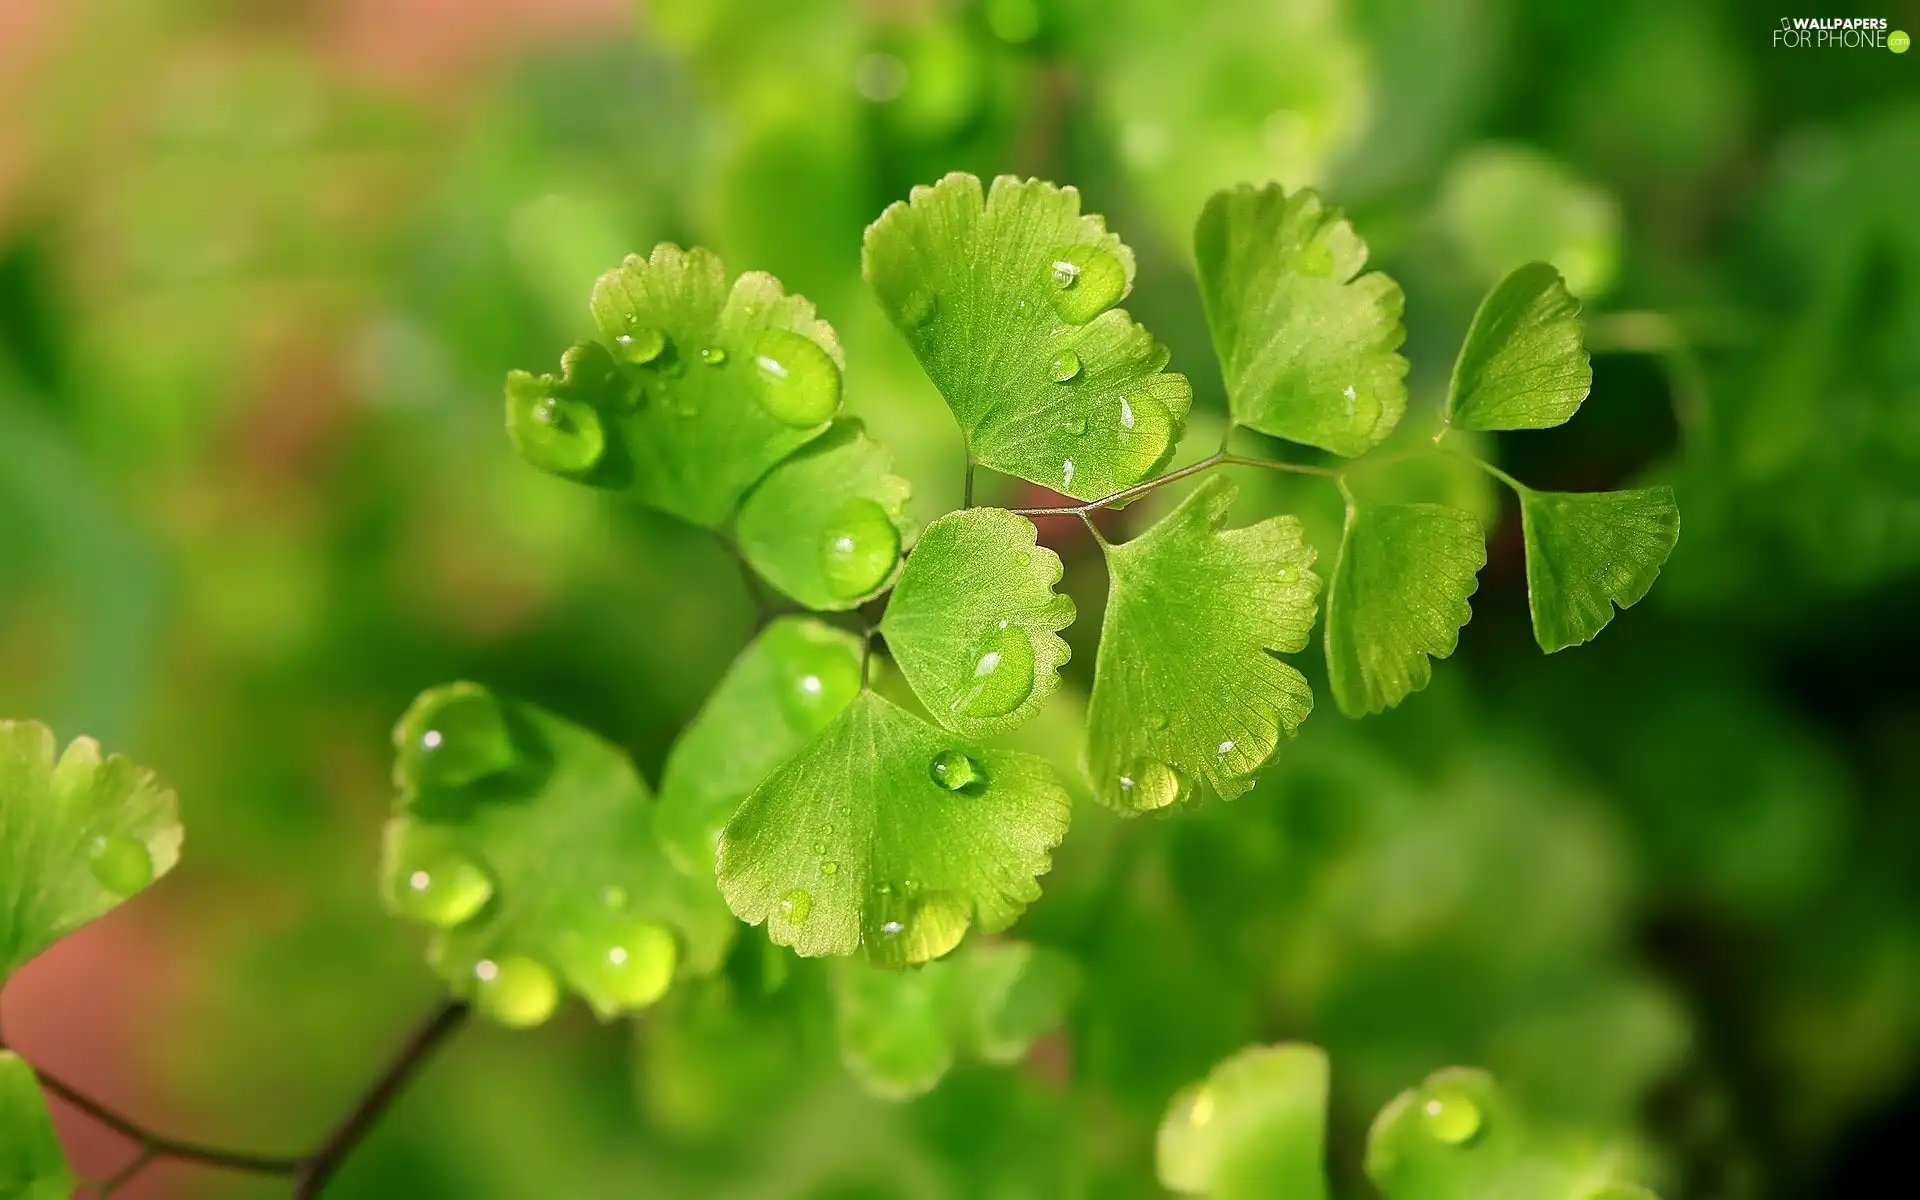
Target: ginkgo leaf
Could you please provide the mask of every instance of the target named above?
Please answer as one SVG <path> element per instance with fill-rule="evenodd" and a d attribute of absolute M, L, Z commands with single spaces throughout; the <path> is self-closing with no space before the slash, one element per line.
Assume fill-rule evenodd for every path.
<path fill-rule="evenodd" d="M 1548 263 L 1534 262 L 1519 267 L 1499 282 L 1480 304 L 1454 366 L 1447 407 L 1448 421 L 1456 428 L 1480 430 L 1542 429 L 1563 424 L 1575 414 L 1591 388 L 1592 372 L 1579 318 L 1580 302 L 1569 292 L 1559 272 Z"/>
<path fill-rule="evenodd" d="M 961 1056 L 1001 1065 L 1019 1061 L 1035 1039 L 1058 1027 L 1079 981 L 1073 961 L 1063 954 L 1022 942 L 969 942 L 949 957 L 908 970 L 888 969 L 850 958 L 834 965 L 835 1034 L 843 1063 L 870 1092 L 891 1099 L 907 1099 L 933 1089 Z"/>
<path fill-rule="evenodd" d="M 722 261 L 708 251 L 660 244 L 648 259 L 634 255 L 598 280 L 592 293 L 591 312 L 604 343 L 582 343 L 567 352 L 560 377 L 513 371 L 507 381 L 508 430 L 521 454 L 540 468 L 630 496 L 701 525 L 717 526 L 727 518 L 743 494 L 774 465 L 825 431 L 840 405 L 843 355 L 834 332 L 802 297 L 785 294 L 776 278 L 761 272 L 746 272 L 728 286 Z"/>
<path fill-rule="evenodd" d="M 473 683 L 455 683 L 428 690 L 417 699 L 395 728 L 397 801 L 386 831 L 382 871 L 384 895 L 394 912 L 435 928 L 428 959 L 457 995 L 472 997 L 482 1011 L 507 1026 L 538 1025 L 553 1012 L 563 983 L 605 1019 L 653 1003 L 679 974 L 700 974 L 719 965 L 736 928 L 708 880 L 676 869 L 656 838 L 652 796 L 625 753 L 590 733 L 531 704 L 500 697 Z"/>
<path fill-rule="evenodd" d="M 1322 1200 L 1328 1192 L 1324 1165 L 1329 1068 L 1326 1052 L 1315 1046 L 1295 1043 L 1248 1047 L 1216 1065 L 1203 1082 L 1185 1088 L 1174 1097 L 1161 1121 L 1156 1141 L 1157 1172 L 1161 1185 L 1172 1191 L 1230 1200 Z"/>
<path fill-rule="evenodd" d="M 53 732 L 36 721 L 0 721 L 0 984 L 56 940 L 107 913 L 172 869 L 177 861 L 182 838 L 175 795 L 152 772 L 118 755 L 103 756 L 97 741 L 78 737 L 59 754 Z"/>
<path fill-rule="evenodd" d="M 1310 569 L 1315 557 L 1296 518 L 1280 515 L 1241 529 L 1222 529 L 1237 492 L 1233 485 L 1218 477 L 1208 479 L 1164 519 L 1132 542 L 1106 547 L 1110 587 L 1090 703 L 1086 769 L 1096 796 L 1116 810 L 1140 812 L 1173 804 L 1197 779 L 1228 799 L 1252 787 L 1252 777 L 1309 713 L 1313 699 L 1305 678 L 1275 655 L 1303 650 L 1313 625 L 1320 580 Z"/>
<path fill-rule="evenodd" d="M 1680 518 L 1670 486 L 1597 493 L 1561 493 L 1519 490 L 1525 544 L 1530 608 L 1537 642 L 1548 653 L 1589 641 L 1612 620 L 1616 606 L 1626 608 L 1640 600 L 1651 587 L 1678 540 Z"/>
<path fill-rule="evenodd" d="M 893 579 L 912 526 L 905 511 L 912 487 L 892 472 L 892 454 L 866 436 L 858 420 L 837 421 L 830 431 L 772 469 L 743 500 L 736 526 L 740 549 L 749 564 L 783 594 L 814 610 L 848 610 L 883 590 Z"/>
<path fill-rule="evenodd" d="M 13 1200 L 66 1200 L 74 1194 L 78 1182 L 68 1163 L 32 1067 L 12 1052 L 0 1050 L 0 1196 Z"/>
<path fill-rule="evenodd" d="M 1079 192 L 1036 180 L 999 176 L 984 195 L 979 178 L 957 172 L 889 207 L 866 231 L 864 274 L 964 429 L 973 461 L 1086 500 L 1110 494 L 1147 477 L 1170 456 L 1191 402 L 1191 388 L 1184 376 L 1163 373 L 1169 352 L 1124 312 L 1112 308 L 1130 289 L 1134 272 L 1133 253 L 1095 216 L 1081 214 Z"/>
<path fill-rule="evenodd" d="M 1365 1172 L 1387 1200 L 1623 1200 L 1636 1196 L 1652 1200 L 1652 1193 L 1621 1176 L 1624 1156 L 1614 1147 L 1583 1137 L 1554 1137 L 1535 1129 L 1486 1071 L 1452 1066 L 1432 1073 L 1421 1085 L 1401 1093 L 1381 1110 L 1368 1133 Z"/>
<path fill-rule="evenodd" d="M 1483 532 L 1474 514 L 1437 504 L 1349 505 L 1340 550 L 1327 597 L 1325 640 L 1330 686 L 1343 713 L 1353 718 L 1384 710 L 1426 686 L 1432 674 L 1428 656 L 1445 658 L 1455 650 L 1459 629 L 1472 617 L 1468 600 L 1477 588 L 1477 573 L 1487 560 Z"/>
<path fill-rule="evenodd" d="M 888 648 L 918 698 L 941 724 L 970 737 L 987 737 L 1012 729 L 1029 719 L 1058 685 L 1057 670 L 1068 661 L 1070 650 L 1056 634 L 1076 616 L 1073 601 L 1053 590 L 1062 578 L 1062 564 L 1054 551 L 1036 545 L 1036 527 L 1025 518 L 1000 509 L 976 508 L 950 513 L 928 527 L 900 575 L 880 626 Z"/>
<path fill-rule="evenodd" d="M 860 691 L 863 647 L 858 637 L 813 619 L 789 616 L 776 619 L 744 649 L 668 752 L 654 821 L 667 854 L 684 872 L 705 877 L 713 874 L 720 833 L 738 805 L 772 770 L 826 728 Z"/>
<path fill-rule="evenodd" d="M 819 737 L 773 772 L 738 809 L 722 836 L 717 870 L 721 889 L 736 916 L 754 925 L 766 921 L 772 941 L 809 956 L 850 953 L 865 943 L 869 959 L 888 964 L 919 962 L 941 956 L 957 945 L 972 922 L 991 932 L 1006 928 L 1040 892 L 1035 877 L 1050 869 L 1050 853 L 1065 834 L 1070 800 L 1043 760 L 1027 754 L 970 746 L 868 690 L 847 707 Z"/>
<path fill-rule="evenodd" d="M 1195 231 L 1196 257 L 1205 309 L 1235 421 L 1267 434 L 1352 457 L 1363 454 L 1391 433 L 1405 409 L 1407 361 L 1397 352 L 1404 340 L 1404 296 L 1398 284 L 1381 272 L 1362 273 L 1368 249 L 1337 209 L 1326 208 L 1310 189 L 1286 194 L 1276 183 L 1259 188 L 1244 185 L 1214 194 L 1203 211 Z"/>

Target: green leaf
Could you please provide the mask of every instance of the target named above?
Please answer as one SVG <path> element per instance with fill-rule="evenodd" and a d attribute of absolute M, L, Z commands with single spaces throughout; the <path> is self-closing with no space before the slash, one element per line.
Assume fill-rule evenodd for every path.
<path fill-rule="evenodd" d="M 1313 623 L 1320 580 L 1310 569 L 1315 557 L 1296 518 L 1280 515 L 1241 529 L 1222 529 L 1237 490 L 1223 478 L 1209 478 L 1163 520 L 1129 543 L 1106 547 L 1110 586 L 1090 705 L 1086 768 L 1096 796 L 1115 809 L 1134 813 L 1172 804 L 1198 779 L 1226 799 L 1250 789 L 1254 774 L 1311 711 L 1311 691 L 1299 672 L 1275 656 L 1304 649 Z"/>
<path fill-rule="evenodd" d="M 813 619 L 789 616 L 776 619 L 740 653 L 696 716 L 675 742 L 664 767 L 654 821 L 667 854 L 682 871 L 698 876 L 712 876 L 720 833 L 743 799 L 779 765 L 827 727 L 859 692 L 863 645 L 858 637 Z"/>
<path fill-rule="evenodd" d="M 581 343 L 565 355 L 561 377 L 512 372 L 507 383 L 509 432 L 524 457 L 543 469 L 624 494 L 699 524 L 716 527 L 728 517 L 743 494 L 774 465 L 822 433 L 839 406 L 844 357 L 834 332 L 802 297 L 786 295 L 772 275 L 746 272 L 728 286 L 723 264 L 709 251 L 660 244 L 647 259 L 634 254 L 595 283 L 590 310 L 605 344 Z"/>
<path fill-rule="evenodd" d="M 65 1200 L 74 1194 L 78 1181 L 67 1162 L 35 1074 L 25 1061 L 12 1052 L 0 1050 L 0 1196 L 12 1200 Z"/>
<path fill-rule="evenodd" d="M 605 1019 L 652 1004 L 676 975 L 704 973 L 718 966 L 736 929 L 707 879 L 676 870 L 656 838 L 652 798 L 625 753 L 594 735 L 531 704 L 498 696 L 473 683 L 453 683 L 423 692 L 395 727 L 397 801 L 386 831 L 382 889 L 391 910 L 435 928 L 428 959 L 457 995 L 473 998 L 482 1011 L 510 1027 L 539 1024 L 553 1012 L 562 982 Z"/>
<path fill-rule="evenodd" d="M 1626 609 L 1647 594 L 1678 539 L 1680 518 L 1671 487 L 1661 487 L 1598 493 L 1519 492 L 1525 542 L 1530 606 L 1537 642 L 1548 653 L 1587 642 L 1612 620 L 1615 606 Z"/>
<path fill-rule="evenodd" d="M 1556 268 L 1536 261 L 1517 268 L 1492 288 L 1479 307 L 1454 366 L 1447 408 L 1449 423 L 1461 429 L 1488 430 L 1541 429 L 1561 425 L 1573 416 L 1590 391 L 1592 375 L 1589 357 L 1583 343 L 1579 301 L 1571 295 Z"/>
<path fill-rule="evenodd" d="M 1620 1177 L 1622 1156 L 1617 1147 L 1595 1145 L 1591 1139 L 1546 1136 L 1533 1128 L 1486 1071 L 1452 1066 L 1432 1073 L 1420 1086 L 1401 1093 L 1380 1111 L 1369 1132 L 1365 1166 L 1369 1177 L 1387 1200 L 1616 1200 L 1652 1194 Z"/>
<path fill-rule="evenodd" d="M 1343 713 L 1353 718 L 1385 710 L 1426 686 L 1431 676 L 1429 656 L 1444 658 L 1454 652 L 1459 630 L 1471 617 L 1468 599 L 1477 589 L 1477 573 L 1486 561 L 1484 534 L 1474 514 L 1437 504 L 1349 505 L 1340 551 L 1328 593 L 1325 636 L 1330 686 Z"/>
<path fill-rule="evenodd" d="M 0 983 L 61 937 L 102 916 L 173 868 L 178 858 L 182 835 L 175 795 L 152 772 L 116 754 L 104 757 L 96 740 L 78 737 L 57 757 L 53 731 L 36 721 L 0 721 Z"/>
<path fill-rule="evenodd" d="M 1187 1087 L 1172 1099 L 1159 1127 L 1156 1145 L 1157 1172 L 1162 1186 L 1176 1192 L 1207 1195 L 1224 1200 L 1325 1200 L 1327 1185 L 1324 1165 L 1329 1069 L 1326 1053 L 1318 1047 L 1298 1043 L 1249 1047 L 1216 1065 L 1204 1082 Z"/>
<path fill-rule="evenodd" d="M 1620 253 L 1621 217 L 1618 203 L 1605 191 L 1579 179 L 1561 163 L 1529 146 L 1487 143 L 1465 152 L 1450 166 L 1441 184 L 1435 215 L 1439 232 L 1455 247 L 1471 274 L 1488 284 L 1529 260 L 1547 260 L 1563 273 L 1573 293 L 1591 299 L 1606 291 L 1616 276 Z"/>
<path fill-rule="evenodd" d="M 893 578 L 912 527 L 905 508 L 912 489 L 906 480 L 892 474 L 892 454 L 865 435 L 857 419 L 837 420 L 830 431 L 775 467 L 750 492 L 741 506 L 737 527 L 740 550 L 750 565 L 779 591 L 813 610 L 849 610 L 882 591 Z"/>
<path fill-rule="evenodd" d="M 1035 180 L 998 177 L 984 197 L 978 178 L 957 172 L 889 207 L 868 229 L 864 249 L 864 274 L 964 429 L 973 461 L 1083 499 L 1099 498 L 1146 478 L 1170 457 L 1191 402 L 1191 387 L 1182 375 L 1162 373 L 1169 352 L 1115 305 L 1131 289 L 1134 256 L 1097 216 L 1082 216 L 1078 191 Z"/>
<path fill-rule="evenodd" d="M 973 942 L 948 957 L 909 970 L 889 970 L 852 958 L 834 964 L 835 1032 L 842 1061 L 869 1091 L 888 1099 L 906 1099 L 932 1090 L 961 1056 L 1008 1065 L 1022 1059 L 1033 1041 L 1059 1027 L 1079 982 L 1072 959 L 1058 952 L 1020 942 Z"/>
<path fill-rule="evenodd" d="M 1244 185 L 1215 194 L 1206 205 L 1195 231 L 1196 254 L 1204 306 L 1235 420 L 1258 431 L 1351 457 L 1363 454 L 1391 433 L 1405 409 L 1407 360 L 1396 352 L 1404 340 L 1404 297 L 1398 284 L 1381 272 L 1362 273 L 1368 249 L 1337 209 L 1326 208 L 1310 189 L 1287 195 L 1276 183 L 1260 188 Z"/>
<path fill-rule="evenodd" d="M 805 955 L 849 954 L 864 943 L 869 959 L 890 965 L 938 958 L 958 944 L 971 922 L 990 932 L 1006 928 L 1040 892 L 1035 877 L 1050 869 L 1050 852 L 1066 833 L 1070 800 L 1042 759 L 1018 752 L 979 749 L 913 716 L 873 692 L 864 692 L 812 743 L 773 772 L 741 806 L 725 829 L 719 852 L 719 887 L 737 916 L 754 925 L 766 920 L 772 940 Z"/>
<path fill-rule="evenodd" d="M 1025 723 L 1058 685 L 1057 669 L 1067 662 L 1071 651 L 1057 633 L 1072 623 L 1076 612 L 1072 600 L 1053 590 L 1062 578 L 1062 564 L 1054 551 L 1036 545 L 1037 531 L 1030 520 L 1000 509 L 976 508 L 950 513 L 928 527 L 903 570 L 880 625 L 888 649 L 919 699 L 941 724 L 969 737 L 989 737 Z"/>

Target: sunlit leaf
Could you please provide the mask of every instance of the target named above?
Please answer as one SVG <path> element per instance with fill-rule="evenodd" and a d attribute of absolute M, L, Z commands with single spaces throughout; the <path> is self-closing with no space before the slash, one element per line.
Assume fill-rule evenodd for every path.
<path fill-rule="evenodd" d="M 1113 308 L 1131 289 L 1134 255 L 1096 216 L 1082 216 L 1078 191 L 1038 181 L 998 177 L 984 194 L 976 176 L 951 173 L 934 186 L 913 188 L 910 200 L 891 205 L 867 231 L 864 274 L 966 433 L 973 461 L 1080 498 L 1099 498 L 1145 478 L 1170 456 L 1192 399 L 1186 378 L 1163 372 L 1169 352 L 1124 312 Z"/>
<path fill-rule="evenodd" d="M 428 958 L 456 995 L 473 998 L 480 1009 L 504 1025 L 536 1025 L 553 1013 L 562 985 L 581 996 L 603 1019 L 653 1003 L 676 977 L 717 967 L 736 928 L 707 879 L 676 869 L 655 836 L 653 799 L 625 753 L 587 731 L 530 704 L 502 697 L 474 684 L 456 683 L 426 691 L 395 727 L 397 801 L 386 831 L 382 876 L 385 898 L 396 913 L 435 928 Z"/>
<path fill-rule="evenodd" d="M 1158 1129 L 1156 1156 L 1159 1180 L 1168 1190 L 1229 1200 L 1323 1200 L 1328 1192 L 1324 1167 L 1329 1065 L 1323 1049 L 1298 1043 L 1249 1047 L 1216 1065 L 1203 1082 L 1185 1088 L 1172 1099 Z"/>
<path fill-rule="evenodd" d="M 1520 492 L 1530 605 L 1536 640 L 1549 653 L 1589 641 L 1612 620 L 1615 609 L 1632 606 L 1648 592 L 1678 540 L 1680 516 L 1670 487 L 1661 486 L 1642 489 L 1595 493 Z"/>
<path fill-rule="evenodd" d="M 873 692 L 864 692 L 814 741 L 775 770 L 736 811 L 721 840 L 718 872 L 721 889 L 735 914 L 752 925 L 767 922 L 771 939 L 804 955 L 849 954 L 864 943 L 869 959 L 894 965 L 937 958 L 957 945 L 971 923 L 989 931 L 1006 928 L 1041 891 L 1034 878 L 1046 871 L 1069 822 L 1069 798 L 1042 760 L 1022 753 L 980 749 L 913 716 Z"/>
<path fill-rule="evenodd" d="M 1343 713 L 1354 718 L 1395 706 L 1406 696 L 1425 687 L 1432 675 L 1428 656 L 1444 658 L 1453 653 L 1460 628 L 1472 617 L 1468 599 L 1477 588 L 1477 573 L 1486 561 L 1484 534 L 1472 513 L 1435 504 L 1350 505 L 1339 554 L 1328 592 L 1325 634 L 1330 686 Z"/>
<path fill-rule="evenodd" d="M 1621 220 L 1618 205 L 1608 193 L 1574 176 L 1563 164 L 1529 146 L 1491 143 L 1470 149 L 1451 165 L 1441 183 L 1437 225 L 1458 250 L 1472 274 L 1489 285 L 1527 261 L 1550 261 L 1564 276 L 1573 294 L 1591 299 L 1607 291 L 1617 274 Z"/>
<path fill-rule="evenodd" d="M 1053 590 L 1063 576 L 1060 559 L 1053 551 L 1036 545 L 1036 530 L 1031 521 L 1001 509 L 975 508 L 948 514 L 929 526 L 909 559 L 890 598 L 880 628 L 892 656 L 928 711 L 942 724 L 969 737 L 988 737 L 1026 722 L 1058 685 L 1057 670 L 1068 661 L 1069 648 L 1056 634 L 1074 620 L 1074 602 Z"/>
<path fill-rule="evenodd" d="M 1447 403 L 1450 424 L 1461 429 L 1490 430 L 1541 429 L 1563 424 L 1575 414 L 1591 388 L 1592 370 L 1582 338 L 1579 301 L 1570 294 L 1557 269 L 1537 261 L 1519 267 L 1497 284 L 1480 304 L 1455 364 Z"/>
<path fill-rule="evenodd" d="M 0 721 L 0 984 L 56 940 L 107 913 L 175 866 L 182 839 L 175 795 L 150 771 L 116 754 L 105 757 L 93 738 L 77 738 L 58 754 L 54 733 L 38 721 Z"/>
<path fill-rule="evenodd" d="M 1304 649 L 1313 623 L 1320 581 L 1310 568 L 1315 558 L 1295 517 L 1274 517 L 1242 529 L 1222 528 L 1237 491 L 1216 476 L 1203 483 L 1175 511 L 1135 540 L 1106 548 L 1110 588 L 1091 697 L 1086 768 L 1097 797 L 1114 808 L 1133 813 L 1163 807 L 1201 781 L 1225 799 L 1244 792 L 1284 738 L 1291 736 L 1312 707 L 1311 691 L 1301 674 L 1276 656 Z"/>
<path fill-rule="evenodd" d="M 1235 421 L 1262 432 L 1350 456 L 1363 454 L 1391 433 L 1405 409 L 1407 361 L 1402 357 L 1404 297 L 1398 284 L 1381 272 L 1364 272 L 1368 249 L 1337 209 L 1326 208 L 1311 190 L 1288 194 L 1272 183 L 1260 189 L 1245 185 L 1215 194 L 1200 215 L 1194 238 L 1203 300 Z"/>
<path fill-rule="evenodd" d="M 74 1194 L 77 1181 L 67 1161 L 32 1067 L 12 1052 L 0 1051 L 0 1195 L 11 1200 L 66 1200 Z"/>
<path fill-rule="evenodd" d="M 902 547 L 912 531 L 905 509 L 911 489 L 906 480 L 892 474 L 892 456 L 865 435 L 858 421 L 839 420 L 830 431 L 772 469 L 745 498 L 736 525 L 741 552 L 757 572 L 787 596 L 814 610 L 847 610 L 879 592 L 893 579 Z"/>

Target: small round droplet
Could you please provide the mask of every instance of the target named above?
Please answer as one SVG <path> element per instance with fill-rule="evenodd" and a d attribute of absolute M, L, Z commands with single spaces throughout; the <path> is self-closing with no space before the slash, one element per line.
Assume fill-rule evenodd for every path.
<path fill-rule="evenodd" d="M 441 691 L 426 710 L 415 714 L 408 727 L 420 730 L 412 747 L 403 747 L 403 758 L 411 758 L 414 777 L 424 784 L 450 788 L 466 787 L 508 769 L 517 757 L 503 712 L 493 695 L 473 685 L 455 685 Z"/>
<path fill-rule="evenodd" d="M 571 985 L 590 1000 L 597 1012 L 607 1014 L 646 1007 L 663 996 L 672 982 L 678 951 L 672 932 L 658 924 L 638 918 L 624 918 L 561 939 L 560 965 Z"/>
<path fill-rule="evenodd" d="M 986 783 L 986 774 L 981 764 L 960 750 L 950 749 L 939 752 L 930 762 L 929 773 L 934 783 L 948 792 L 977 791 L 983 789 Z"/>
<path fill-rule="evenodd" d="M 962 684 L 962 691 L 953 709 L 964 716 L 985 718 L 1001 716 L 1014 711 L 1029 697 L 1034 687 L 1035 658 L 1031 640 L 1023 626 L 995 626 L 980 642 L 975 654 L 972 674 Z"/>
<path fill-rule="evenodd" d="M 817 841 L 814 845 L 814 852 L 817 854 L 824 854 L 827 848 L 824 841 Z"/>
<path fill-rule="evenodd" d="M 447 929 L 465 922 L 481 910 L 493 894 L 494 886 L 486 872 L 468 857 L 449 847 L 423 848 L 417 845 L 409 846 L 398 861 L 392 899 L 395 907 L 408 917 Z"/>
<path fill-rule="evenodd" d="M 885 921 L 880 927 L 881 932 L 889 938 L 898 936 L 905 928 L 904 923 L 896 919 Z"/>
<path fill-rule="evenodd" d="M 536 960 L 520 956 L 509 956 L 496 960 L 483 960 L 474 967 L 477 984 L 475 994 L 476 1008 L 497 1023 L 510 1028 L 527 1028 L 541 1024 L 551 1016 L 558 1004 L 559 990 L 553 974 Z"/>
<path fill-rule="evenodd" d="M 834 514 L 823 530 L 822 569 L 826 585 L 835 596 L 848 599 L 863 595 L 880 586 L 892 571 L 900 553 L 900 533 L 885 510 L 875 500 L 855 498 L 845 502 Z"/>
<path fill-rule="evenodd" d="M 666 336 L 661 330 L 648 327 L 636 327 L 614 337 L 614 353 L 621 361 L 634 365 L 644 365 L 657 359 L 664 352 L 667 342 Z"/>
<path fill-rule="evenodd" d="M 788 922 L 794 925 L 804 924 L 811 912 L 812 902 L 809 893 L 804 890 L 796 889 L 785 893 L 779 902 L 779 914 Z"/>
<path fill-rule="evenodd" d="M 1145 714 L 1144 720 L 1148 727 L 1155 730 L 1161 730 L 1166 728 L 1168 724 L 1167 715 L 1163 712 L 1155 710 Z"/>
<path fill-rule="evenodd" d="M 1469 1096 L 1456 1088 L 1443 1087 L 1430 1092 L 1421 1103 L 1421 1116 L 1427 1130 L 1437 1140 L 1450 1145 L 1461 1145 L 1476 1137 L 1483 1125 L 1482 1113 L 1477 1103 Z"/>
<path fill-rule="evenodd" d="M 792 331 L 775 329 L 764 332 L 755 345 L 753 365 L 758 397 L 763 407 L 779 421 L 796 428 L 812 427 L 828 420 L 839 407 L 842 384 L 840 370 L 828 352 L 812 340 Z"/>
<path fill-rule="evenodd" d="M 88 866 L 96 881 L 106 890 L 123 897 L 132 895 L 151 883 L 154 876 L 154 865 L 148 847 L 144 842 L 125 834 L 116 832 L 95 836 L 88 845 Z"/>
<path fill-rule="evenodd" d="M 1068 349 L 1063 351 L 1053 359 L 1050 368 L 1050 376 L 1055 383 L 1066 383 L 1078 376 L 1081 370 L 1081 363 L 1079 357 L 1075 351 Z"/>
<path fill-rule="evenodd" d="M 900 323 L 909 328 L 920 328 L 932 319 L 938 307 L 936 294 L 924 288 L 916 287 L 907 293 L 898 306 L 897 312 Z"/>
<path fill-rule="evenodd" d="M 727 360 L 727 353 L 724 348 L 715 346 L 701 349 L 699 357 L 702 363 L 711 366 L 722 366 Z"/>
<path fill-rule="evenodd" d="M 1076 437 L 1084 436 L 1088 427 L 1085 415 L 1081 413 L 1060 420 L 1057 426 L 1061 431 Z"/>
<path fill-rule="evenodd" d="M 1053 307 L 1063 320 L 1076 325 L 1085 324 L 1118 301 L 1124 292 L 1127 282 L 1125 266 L 1112 254 L 1099 246 L 1079 246 L 1057 252 L 1051 263 L 1052 287 L 1050 291 Z"/>
<path fill-rule="evenodd" d="M 838 864 L 832 861 L 822 862 L 819 869 L 822 876 L 832 876 L 836 874 L 838 870 Z"/>
<path fill-rule="evenodd" d="M 522 375 L 509 383 L 508 428 L 510 437 L 523 458 L 535 467 L 561 476 L 577 477 L 590 473 L 605 456 L 607 446 L 605 430 L 597 410 L 583 401 L 561 398 L 543 390 L 551 386 L 551 381 L 539 381 Z"/>
<path fill-rule="evenodd" d="M 1178 799 L 1180 791 L 1179 775 L 1166 763 L 1150 757 L 1133 760 L 1120 775 L 1117 781 L 1124 805 L 1129 809 L 1141 811 L 1163 808 Z"/>

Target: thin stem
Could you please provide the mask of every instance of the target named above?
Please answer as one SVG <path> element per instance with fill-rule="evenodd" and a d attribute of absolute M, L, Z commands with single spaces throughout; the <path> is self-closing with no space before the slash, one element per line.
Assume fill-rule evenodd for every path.
<path fill-rule="evenodd" d="M 1311 476 L 1338 479 L 1343 472 L 1339 469 L 1294 463 L 1281 460 L 1271 460 L 1239 455 L 1227 455 L 1221 460 L 1229 465 L 1246 466 Z"/>
<path fill-rule="evenodd" d="M 975 466 L 969 451 L 965 467 L 963 489 L 963 508 L 971 508 L 973 504 L 973 497 Z"/>
<path fill-rule="evenodd" d="M 152 1148 L 142 1147 L 134 1159 L 114 1174 L 100 1181 L 96 1189 L 97 1200 L 104 1200 L 129 1183 L 142 1171 L 153 1162 L 156 1156 Z"/>
<path fill-rule="evenodd" d="M 294 1200 L 307 1200 L 318 1195 L 330 1177 L 383 1114 L 439 1045 L 465 1024 L 471 1010 L 465 1002 L 455 1000 L 445 1004 L 409 1038 L 383 1074 L 344 1117 L 318 1149 L 298 1164 L 294 1174 Z"/>
<path fill-rule="evenodd" d="M 1532 490 L 1511 475 L 1473 453 L 1458 449 L 1444 449 L 1443 452 L 1453 457 L 1472 463 L 1493 477 L 1504 483 L 1520 495 Z"/>
<path fill-rule="evenodd" d="M 157 1135 L 115 1110 L 93 1099 L 49 1072 L 36 1068 L 34 1073 L 45 1090 L 106 1127 L 137 1144 L 142 1151 L 134 1170 L 157 1158 L 172 1158 L 230 1170 L 269 1175 L 293 1175 L 302 1161 L 295 1157 L 269 1156 L 224 1150 Z M 124 1181 L 116 1177 L 115 1186 Z"/>
<path fill-rule="evenodd" d="M 1223 452 L 1216 453 L 1188 466 L 1086 503 L 1075 505 L 1010 509 L 1013 513 L 1026 516 L 1047 515 L 1078 515 L 1084 517 L 1096 510 L 1126 501 L 1176 481 L 1209 469 L 1229 459 Z"/>

